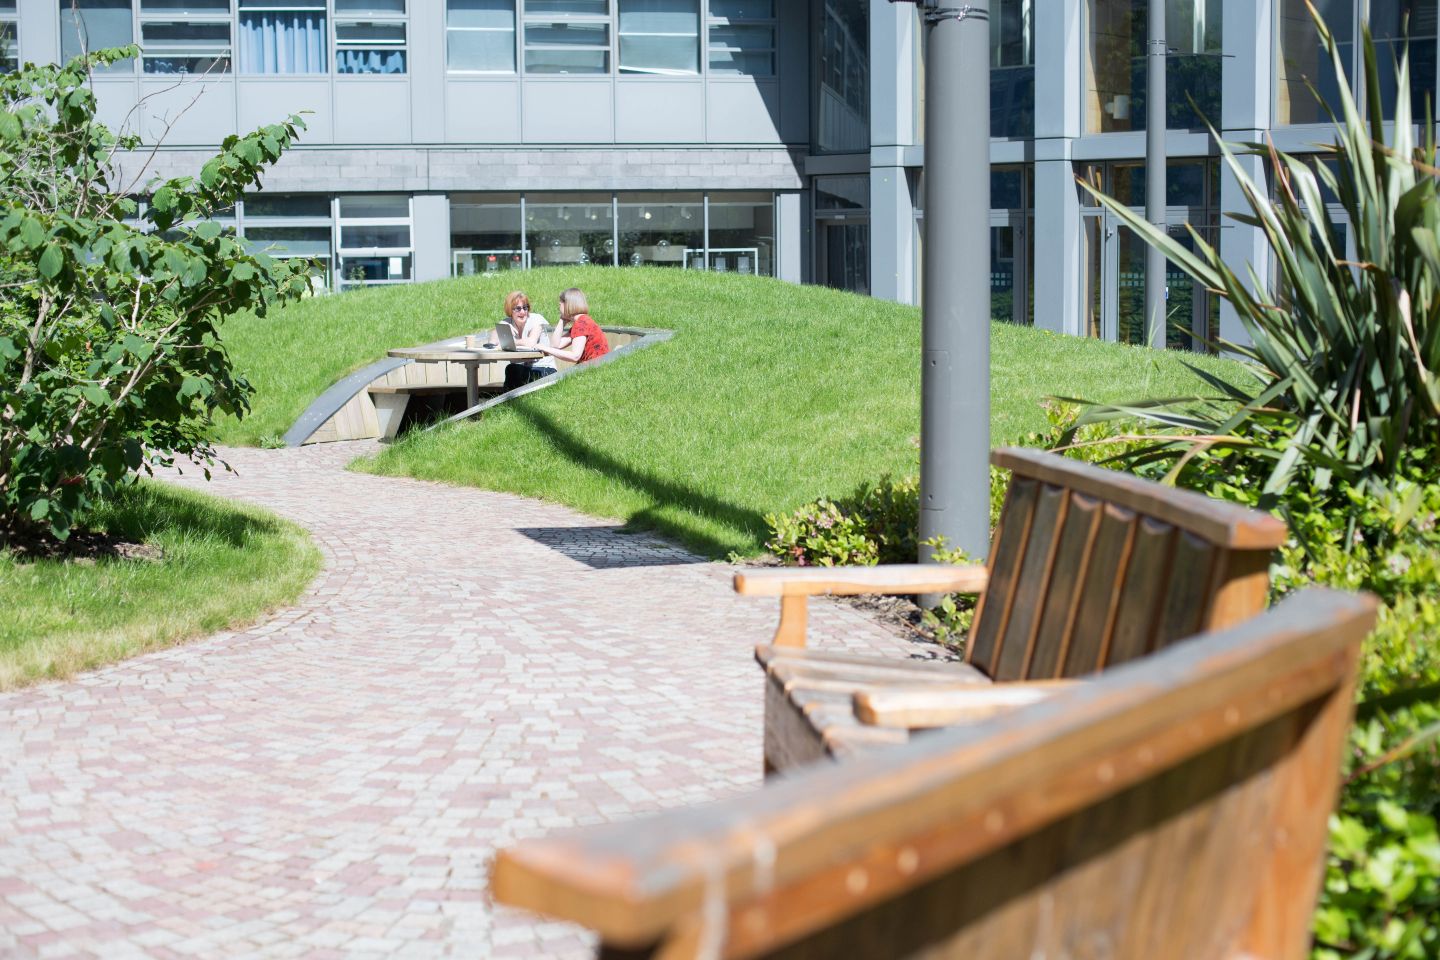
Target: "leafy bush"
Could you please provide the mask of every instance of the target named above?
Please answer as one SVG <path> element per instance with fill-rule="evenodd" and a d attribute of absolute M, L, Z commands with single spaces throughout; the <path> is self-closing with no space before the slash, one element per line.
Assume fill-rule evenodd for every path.
<path fill-rule="evenodd" d="M 213 463 L 208 427 L 216 411 L 241 416 L 246 410 L 251 386 L 233 371 L 218 332 L 221 318 L 242 309 L 257 310 L 301 296 L 308 288 L 307 264 L 280 262 L 252 253 L 208 218 L 235 203 L 298 136 L 299 118 L 227 140 L 196 177 L 141 183 L 142 173 L 121 174 L 115 157 L 141 146 L 134 136 L 117 136 L 96 120 L 96 102 L 87 82 L 90 68 L 139 55 L 136 47 L 95 52 L 62 65 L 28 66 L 0 77 L 0 281 L 7 294 L 0 302 L 0 540 L 38 528 L 63 538 L 97 501 L 151 463 L 169 463 L 177 456 Z M 131 195 L 150 197 L 143 210 Z"/>
<path fill-rule="evenodd" d="M 1248 390 L 1203 374 L 1214 396 L 1094 408 L 1083 421 L 1138 417 L 1170 429 L 1165 437 L 1138 445 L 1128 457 L 1133 464 L 1159 459 L 1180 463 L 1197 452 L 1229 447 L 1268 464 L 1262 492 L 1277 499 L 1302 470 L 1306 482 L 1322 490 L 1337 476 L 1352 486 L 1384 488 L 1398 478 L 1407 449 L 1440 450 L 1440 184 L 1433 130 L 1424 145 L 1414 143 L 1407 56 L 1400 60 L 1393 128 L 1384 122 L 1376 52 L 1368 30 L 1363 39 L 1369 101 L 1364 116 L 1352 97 L 1335 39 L 1316 14 L 1315 20 L 1333 62 L 1341 112 L 1335 123 L 1336 141 L 1318 166 L 1257 143 L 1241 148 L 1217 142 L 1227 165 L 1240 184 L 1251 212 L 1228 216 L 1263 230 L 1279 272 L 1276 293 L 1266 293 L 1251 273 L 1249 288 L 1193 228 L 1194 253 L 1113 198 L 1087 189 L 1141 237 L 1197 281 L 1231 302 L 1252 343 L 1223 345 L 1248 360 L 1255 382 Z M 1236 159 L 1236 150 L 1268 158 L 1275 189 L 1251 179 Z M 1329 218 L 1323 186 L 1344 210 L 1357 255 L 1351 262 L 1339 240 L 1344 228 Z"/>

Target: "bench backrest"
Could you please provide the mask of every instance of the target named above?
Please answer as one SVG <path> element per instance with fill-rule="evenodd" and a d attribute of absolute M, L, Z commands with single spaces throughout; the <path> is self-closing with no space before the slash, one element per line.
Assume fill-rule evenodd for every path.
<path fill-rule="evenodd" d="M 1009 448 L 995 451 L 991 461 L 1013 473 L 989 557 L 989 586 L 981 600 L 967 647 L 967 660 L 996 680 L 1047 679 L 1080 676 L 1138 657 L 1203 630 L 1219 629 L 1262 610 L 1269 587 L 1268 567 L 1273 551 L 1285 541 L 1285 524 L 1266 514 L 1041 451 Z"/>
<path fill-rule="evenodd" d="M 602 956 L 689 958 L 742 957 L 960 957 L 1100 956 L 1124 958 L 1304 957 L 1349 720 L 1360 644 L 1374 620 L 1374 603 L 1365 597 L 1312 589 L 1224 632 L 1206 634 L 1116 669 L 1043 702 L 973 725 L 940 731 L 844 765 L 808 767 L 745 797 L 627 823 L 585 828 L 501 851 L 491 881 L 496 899 L 590 926 L 603 936 Z"/>

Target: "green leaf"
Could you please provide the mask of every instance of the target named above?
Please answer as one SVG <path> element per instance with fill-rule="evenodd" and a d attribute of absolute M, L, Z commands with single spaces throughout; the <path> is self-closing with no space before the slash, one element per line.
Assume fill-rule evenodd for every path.
<path fill-rule="evenodd" d="M 194 231 L 195 235 L 202 239 L 207 241 L 216 239 L 221 234 L 221 228 L 220 224 L 214 221 L 205 221 L 195 226 Z"/>
<path fill-rule="evenodd" d="M 29 513 L 32 520 L 37 521 L 41 521 L 48 515 L 50 507 L 50 502 L 47 498 L 41 497 L 32 502 Z"/>
<path fill-rule="evenodd" d="M 9 140 L 18 139 L 22 133 L 22 125 L 18 117 L 10 111 L 4 111 L 0 116 L 0 137 Z"/>
<path fill-rule="evenodd" d="M 52 243 L 45 248 L 40 258 L 38 266 L 41 275 L 48 279 L 54 278 L 61 270 L 64 264 L 64 257 L 61 245 Z"/>
<path fill-rule="evenodd" d="M 99 387 L 94 385 L 86 385 L 81 388 L 81 392 L 86 401 L 97 407 L 102 407 L 108 405 L 110 401 L 110 396 L 106 391 Z"/>
<path fill-rule="evenodd" d="M 1402 833 L 1408 831 L 1409 817 L 1404 808 L 1388 799 L 1382 799 L 1377 804 L 1376 811 L 1382 823 L 1390 830 Z"/>
<path fill-rule="evenodd" d="M 231 273 L 232 279 L 238 282 L 245 282 L 254 278 L 256 274 L 256 270 L 252 264 L 244 262 L 239 262 L 232 268 Z"/>

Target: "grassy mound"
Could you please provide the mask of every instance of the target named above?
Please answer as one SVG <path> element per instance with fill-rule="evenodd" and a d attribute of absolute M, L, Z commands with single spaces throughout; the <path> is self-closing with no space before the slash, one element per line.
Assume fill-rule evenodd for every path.
<path fill-rule="evenodd" d="M 262 511 L 156 483 L 143 483 L 127 489 L 100 510 L 91 527 L 117 540 L 148 546 L 147 557 L 108 555 L 84 559 L 24 559 L 0 550 L 0 619 L 0 691 L 42 678 L 58 678 L 253 620 L 268 611 L 292 602 L 320 570 L 321 557 L 302 529 Z"/>
<path fill-rule="evenodd" d="M 603 325 L 664 327 L 677 331 L 673 340 L 500 408 L 479 422 L 410 437 L 360 468 L 538 496 L 670 534 L 711 555 L 758 553 L 764 534 L 763 514 L 791 508 L 817 495 L 846 493 L 864 480 L 918 469 L 919 309 L 826 289 L 742 276 L 656 269 L 550 268 L 498 279 L 469 278 L 315 298 L 267 319 L 238 318 L 225 328 L 236 362 L 259 388 L 253 418 L 224 427 L 227 442 L 252 442 L 284 432 L 306 404 L 339 377 L 383 355 L 385 349 L 473 331 L 493 324 L 511 282 L 524 286 L 539 311 L 554 320 L 556 297 L 570 284 L 587 289 L 595 318 Z M 1189 360 L 1221 375 L 1236 369 L 1226 361 L 1150 351 L 995 324 L 991 341 L 994 443 L 1012 442 L 1046 425 L 1040 401 L 1049 396 L 1078 396 L 1099 401 L 1193 394 L 1198 383 L 1182 364 Z"/>

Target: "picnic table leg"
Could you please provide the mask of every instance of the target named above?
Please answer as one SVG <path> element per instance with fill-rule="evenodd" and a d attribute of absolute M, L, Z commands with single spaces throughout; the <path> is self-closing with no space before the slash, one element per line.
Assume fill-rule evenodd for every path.
<path fill-rule="evenodd" d="M 467 409 L 472 408 L 478 404 L 478 364 L 471 362 L 465 364 L 466 374 L 466 387 Z"/>

